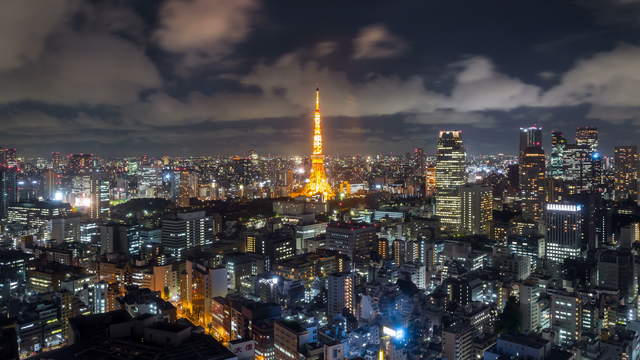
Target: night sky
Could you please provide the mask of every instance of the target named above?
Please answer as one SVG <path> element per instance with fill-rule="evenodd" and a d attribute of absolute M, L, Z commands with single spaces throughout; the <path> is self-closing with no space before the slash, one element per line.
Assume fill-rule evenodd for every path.
<path fill-rule="evenodd" d="M 314 89 L 320 87 L 328 154 L 406 152 L 418 146 L 433 154 L 438 129 L 462 129 L 468 153 L 516 153 L 519 126 L 543 125 L 547 142 L 551 130 L 561 130 L 572 140 L 576 125 L 593 125 L 601 129 L 601 149 L 608 154 L 616 144 L 636 144 L 640 122 L 640 0 L 371 1 L 229 0 L 120 0 L 102 1 L 56 0 L 4 0 L 0 4 L 0 144 L 26 155 L 45 155 L 52 151 L 91 152 L 106 156 L 138 155 L 143 153 L 176 155 L 245 154 L 252 148 L 261 153 L 304 154 L 310 151 Z"/>

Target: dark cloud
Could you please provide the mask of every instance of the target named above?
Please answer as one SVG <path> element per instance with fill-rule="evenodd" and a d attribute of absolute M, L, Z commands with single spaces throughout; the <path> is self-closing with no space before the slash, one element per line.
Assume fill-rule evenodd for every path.
<path fill-rule="evenodd" d="M 523 1 L 516 6 L 499 1 L 477 3 L 454 1 L 440 4 L 414 1 L 395 7 L 383 1 L 315 4 L 269 3 L 258 0 L 163 0 L 150 5 L 120 0 L 83 1 L 75 0 L 8 0 L 0 4 L 0 131 L 0 144 L 18 147 L 24 153 L 59 151 L 89 151 L 123 155 L 129 152 L 200 154 L 211 152 L 243 153 L 250 148 L 263 152 L 304 153 L 309 145 L 310 116 L 315 87 L 320 86 L 329 152 L 401 152 L 420 145 L 430 150 L 439 128 L 462 128 L 469 152 L 514 152 L 517 128 L 535 123 L 565 128 L 565 132 L 587 123 L 603 128 L 603 144 L 610 147 L 617 141 L 631 142 L 640 124 L 640 67 L 637 18 L 640 2 L 632 0 L 585 0 L 574 3 Z M 611 21 L 622 11 L 628 12 L 626 21 Z M 545 25 L 536 21 L 544 15 Z"/>

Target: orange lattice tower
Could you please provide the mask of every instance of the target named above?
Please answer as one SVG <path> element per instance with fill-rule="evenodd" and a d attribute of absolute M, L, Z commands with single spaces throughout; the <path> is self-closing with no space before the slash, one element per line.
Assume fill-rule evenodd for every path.
<path fill-rule="evenodd" d="M 319 101 L 319 89 L 316 89 L 316 103 L 314 115 L 313 145 L 311 159 L 311 169 L 309 181 L 299 193 L 292 193 L 291 196 L 301 196 L 312 197 L 321 195 L 325 201 L 335 198 L 335 194 L 328 181 L 324 165 L 322 130 L 321 117 Z"/>

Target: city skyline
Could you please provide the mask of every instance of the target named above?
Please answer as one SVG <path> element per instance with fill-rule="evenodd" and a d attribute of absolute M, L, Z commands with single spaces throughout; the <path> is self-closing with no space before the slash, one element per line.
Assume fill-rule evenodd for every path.
<path fill-rule="evenodd" d="M 640 360 L 640 5 L 640 0 L 335 1 L 256 0 L 0 0 L 0 224 L 0 360 L 516 360 Z"/>
<path fill-rule="evenodd" d="M 29 1 L 7 1 L 1 14 L 10 14 L 4 24 L 13 31 L 3 31 L 4 54 L 0 61 L 0 144 L 31 156 L 56 151 L 67 153 L 85 152 L 111 156 L 146 153 L 179 155 L 238 154 L 253 149 L 261 153 L 300 154 L 307 148 L 312 112 L 307 100 L 317 86 L 325 92 L 324 132 L 331 141 L 325 154 L 405 152 L 417 147 L 435 148 L 438 130 L 464 130 L 467 150 L 473 154 L 512 153 L 518 142 L 509 134 L 537 123 L 547 131 L 560 130 L 568 134 L 580 124 L 599 128 L 603 153 L 612 154 L 614 145 L 634 142 L 640 105 L 633 95 L 640 87 L 637 77 L 640 54 L 637 17 L 640 7 L 637 1 L 580 0 L 543 3 L 534 1 L 470 3 L 455 0 L 442 5 L 410 0 L 398 6 L 380 1 L 368 2 L 366 12 L 356 4 L 329 3 L 306 5 L 243 0 L 226 7 L 223 2 L 202 0 L 145 2 L 56 0 L 40 4 Z M 547 149 L 550 137 L 545 132 L 544 141 Z"/>

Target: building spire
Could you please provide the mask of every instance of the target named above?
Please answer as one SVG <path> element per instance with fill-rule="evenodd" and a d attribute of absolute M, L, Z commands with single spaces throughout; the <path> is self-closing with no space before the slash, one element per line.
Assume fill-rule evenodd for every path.
<path fill-rule="evenodd" d="M 319 88 L 316 88 L 316 106 L 315 108 L 316 112 L 319 112 L 320 109 L 319 104 Z"/>

